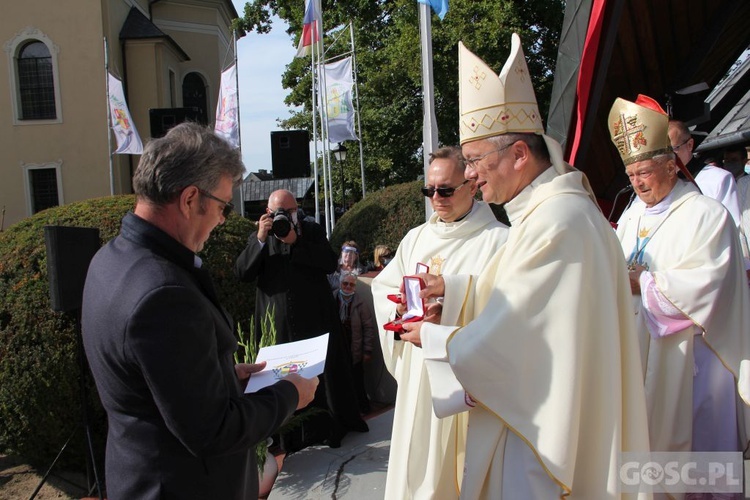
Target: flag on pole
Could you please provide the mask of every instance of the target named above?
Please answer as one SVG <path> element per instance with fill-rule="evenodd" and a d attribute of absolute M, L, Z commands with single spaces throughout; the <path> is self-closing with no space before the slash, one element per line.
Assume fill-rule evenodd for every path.
<path fill-rule="evenodd" d="M 231 145 L 236 148 L 240 146 L 239 135 L 239 109 L 236 72 L 237 68 L 235 63 L 221 74 L 221 78 L 217 108 L 216 112 L 215 131 L 219 136 L 223 138 Z"/>
<path fill-rule="evenodd" d="M 355 132 L 354 121 L 354 111 L 352 97 L 353 78 L 352 67 L 352 58 L 349 56 L 339 61 L 324 65 L 326 84 L 326 99 L 328 122 L 328 141 L 332 143 L 341 142 L 348 140 L 358 140 Z"/>
<path fill-rule="evenodd" d="M 114 153 L 117 154 L 142 154 L 143 150 L 143 146 L 139 135 L 136 129 L 126 103 L 122 84 L 120 80 L 108 72 L 109 103 L 112 129 L 115 135 L 118 148 Z"/>
<path fill-rule="evenodd" d="M 321 40 L 322 24 L 322 13 L 320 0 L 305 0 L 305 12 L 303 20 L 303 31 L 299 43 L 296 57 L 304 57 L 312 53 L 312 47 L 314 43 L 320 44 Z"/>
<path fill-rule="evenodd" d="M 423 4 L 430 5 L 435 12 L 438 16 L 440 20 L 443 20 L 448 10 L 448 0 L 418 0 L 418 2 Z"/>

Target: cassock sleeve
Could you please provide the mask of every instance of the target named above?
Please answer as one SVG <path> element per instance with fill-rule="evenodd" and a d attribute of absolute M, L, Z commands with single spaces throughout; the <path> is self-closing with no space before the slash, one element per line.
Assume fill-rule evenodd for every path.
<path fill-rule="evenodd" d="M 239 256 L 235 262 L 234 271 L 236 277 L 240 280 L 246 282 L 252 281 L 257 278 L 261 271 L 264 261 L 268 256 L 268 245 L 263 245 L 258 241 L 257 232 L 253 232 L 248 239 L 248 243 L 246 247 Z"/>
<path fill-rule="evenodd" d="M 315 223 L 311 223 L 304 221 L 302 233 L 292 247 L 291 252 L 291 263 L 297 265 L 312 268 L 319 269 L 326 274 L 331 274 L 338 268 L 338 257 L 331 247 L 321 226 Z"/>

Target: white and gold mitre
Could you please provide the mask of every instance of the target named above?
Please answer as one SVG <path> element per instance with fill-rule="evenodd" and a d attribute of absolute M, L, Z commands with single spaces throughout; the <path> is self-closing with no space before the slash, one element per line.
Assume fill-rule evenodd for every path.
<path fill-rule="evenodd" d="M 510 56 L 504 65 L 499 77 L 479 58 L 459 42 L 459 76 L 460 144 L 506 133 L 532 133 L 543 134 L 544 130 L 528 68 L 518 35 L 513 33 Z"/>
<path fill-rule="evenodd" d="M 669 116 L 654 99 L 644 95 L 639 95 L 634 103 L 620 98 L 616 99 L 610 111 L 608 119 L 608 127 L 612 141 L 616 146 L 625 166 L 663 154 L 672 153 L 671 143 L 668 133 Z"/>

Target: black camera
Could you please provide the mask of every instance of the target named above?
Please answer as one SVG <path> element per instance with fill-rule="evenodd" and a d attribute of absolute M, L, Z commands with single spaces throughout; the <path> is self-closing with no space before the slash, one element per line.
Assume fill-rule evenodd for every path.
<path fill-rule="evenodd" d="M 272 221 L 272 231 L 275 236 L 279 238 L 283 238 L 287 236 L 291 230 L 292 226 L 291 216 L 287 211 L 282 208 L 280 208 L 271 213 Z"/>

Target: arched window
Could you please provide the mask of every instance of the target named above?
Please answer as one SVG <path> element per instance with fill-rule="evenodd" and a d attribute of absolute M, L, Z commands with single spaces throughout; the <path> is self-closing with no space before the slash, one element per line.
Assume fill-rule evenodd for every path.
<path fill-rule="evenodd" d="M 187 74 L 184 78 L 182 86 L 183 106 L 187 108 L 196 108 L 199 110 L 198 117 L 198 121 L 204 125 L 208 125 L 207 113 L 208 105 L 207 107 L 206 84 L 202 76 L 196 72 L 192 72 Z"/>
<path fill-rule="evenodd" d="M 36 28 L 29 26 L 17 33 L 3 44 L 3 48 L 7 55 L 9 83 L 12 96 L 13 125 L 33 125 L 62 123 L 61 93 L 58 60 L 60 49 L 46 34 Z"/>
<path fill-rule="evenodd" d="M 34 120 L 53 119 L 57 118 L 56 112 L 55 91 L 52 58 L 48 48 L 44 43 L 33 39 L 22 46 L 17 57 L 17 69 L 19 93 L 21 107 L 19 119 L 24 120 Z"/>

